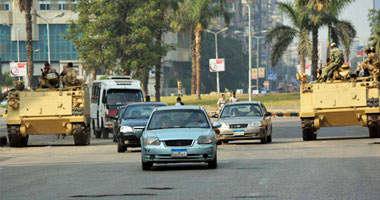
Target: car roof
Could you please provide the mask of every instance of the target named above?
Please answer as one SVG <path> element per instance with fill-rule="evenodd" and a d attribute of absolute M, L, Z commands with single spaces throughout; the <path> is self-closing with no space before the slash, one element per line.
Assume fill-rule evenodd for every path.
<path fill-rule="evenodd" d="M 166 106 L 167 104 L 168 103 L 160 102 L 141 102 L 137 103 L 131 103 L 125 106 L 134 106 L 147 105 L 145 106 L 154 105 L 162 105 Z"/>
<path fill-rule="evenodd" d="M 228 103 L 225 105 L 229 104 L 227 105 L 232 105 L 247 104 L 263 104 L 259 101 L 239 101 L 241 102 Z"/>
<path fill-rule="evenodd" d="M 201 107 L 199 106 L 168 106 L 164 107 L 157 107 L 156 109 L 157 111 L 166 110 L 205 110 Z"/>

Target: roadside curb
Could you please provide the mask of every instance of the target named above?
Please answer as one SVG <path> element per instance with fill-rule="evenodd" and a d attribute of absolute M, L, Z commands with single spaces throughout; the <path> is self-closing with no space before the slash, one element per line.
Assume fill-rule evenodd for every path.
<path fill-rule="evenodd" d="M 272 112 L 272 117 L 297 117 L 299 116 L 299 112 L 282 112 L 274 111 L 276 112 Z"/>

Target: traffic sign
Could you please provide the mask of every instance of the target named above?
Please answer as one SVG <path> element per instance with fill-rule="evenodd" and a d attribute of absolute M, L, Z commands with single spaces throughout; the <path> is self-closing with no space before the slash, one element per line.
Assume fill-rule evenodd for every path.
<path fill-rule="evenodd" d="M 209 68 L 210 72 L 221 72 L 225 71 L 225 62 L 224 58 L 220 59 L 209 59 Z"/>
<path fill-rule="evenodd" d="M 27 66 L 26 62 L 21 62 L 19 63 L 10 63 L 10 73 L 11 77 L 13 77 L 26 76 L 27 74 Z"/>

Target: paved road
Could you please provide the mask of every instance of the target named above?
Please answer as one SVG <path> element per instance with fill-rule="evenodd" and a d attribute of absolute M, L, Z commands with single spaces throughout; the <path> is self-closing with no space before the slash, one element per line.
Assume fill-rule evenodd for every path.
<path fill-rule="evenodd" d="M 380 139 L 369 139 L 367 129 L 359 127 L 351 127 L 322 129 L 320 133 L 321 139 L 317 141 L 303 142 L 300 137 L 300 124 L 298 118 L 276 118 L 274 122 L 274 136 L 272 144 L 261 145 L 258 141 L 240 142 L 218 146 L 218 170 L 209 170 L 203 164 L 165 165 L 155 166 L 152 171 L 141 171 L 139 148 L 135 148 L 125 153 L 116 153 L 116 146 L 110 140 L 92 139 L 92 146 L 74 147 L 72 137 L 57 140 L 54 136 L 30 136 L 30 147 L 18 149 L 6 147 L 0 148 L 0 199 L 303 199 L 380 199 Z"/>

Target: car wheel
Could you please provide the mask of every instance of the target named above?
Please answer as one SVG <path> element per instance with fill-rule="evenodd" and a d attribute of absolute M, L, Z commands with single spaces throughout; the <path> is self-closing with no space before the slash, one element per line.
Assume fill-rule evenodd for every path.
<path fill-rule="evenodd" d="M 93 126 L 93 130 L 95 135 L 95 138 L 98 138 L 96 139 L 101 138 L 101 132 L 97 130 L 96 131 L 95 125 L 95 121 L 92 122 Z"/>
<path fill-rule="evenodd" d="M 101 130 L 102 138 L 104 139 L 108 139 L 109 137 L 109 131 L 105 128 L 103 124 L 102 123 Z"/>
<path fill-rule="evenodd" d="M 267 137 L 267 142 L 270 143 L 272 142 L 272 134 L 268 136 Z"/>
<path fill-rule="evenodd" d="M 117 142 L 117 137 L 115 132 L 113 135 L 113 142 Z"/>
<path fill-rule="evenodd" d="M 118 139 L 117 148 L 117 152 L 121 153 L 126 151 L 127 149 L 127 148 L 124 143 L 124 140 L 120 139 Z"/>
<path fill-rule="evenodd" d="M 217 154 L 215 154 L 215 156 L 213 160 L 208 162 L 208 168 L 211 169 L 216 169 L 217 167 Z"/>
<path fill-rule="evenodd" d="M 146 171 L 151 169 L 153 165 L 153 163 L 149 162 L 144 163 L 143 161 L 142 164 L 142 170 Z"/>
<path fill-rule="evenodd" d="M 265 134 L 263 138 L 261 138 L 261 144 L 266 144 L 268 142 L 267 138 L 268 140 L 267 136 L 267 132 L 265 132 Z"/>
<path fill-rule="evenodd" d="M 223 144 L 228 144 L 229 142 L 230 141 L 227 140 L 223 141 Z"/>
<path fill-rule="evenodd" d="M 218 140 L 216 143 L 216 145 L 221 145 L 222 143 L 222 142 Z"/>

